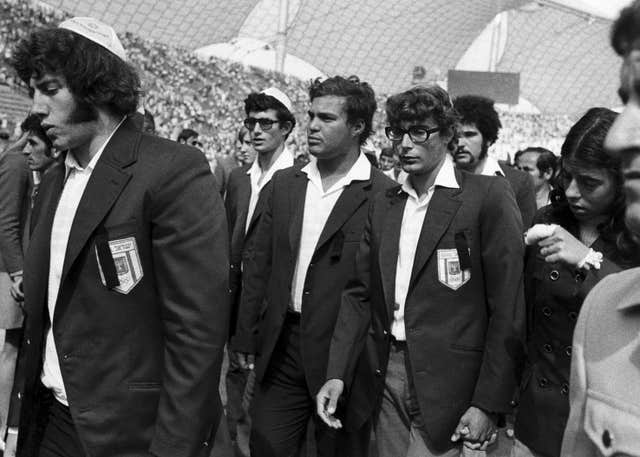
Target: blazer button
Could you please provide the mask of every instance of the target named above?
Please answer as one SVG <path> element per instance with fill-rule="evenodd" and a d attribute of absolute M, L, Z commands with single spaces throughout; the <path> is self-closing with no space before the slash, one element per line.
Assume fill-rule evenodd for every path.
<path fill-rule="evenodd" d="M 388 331 L 387 330 L 383 330 L 383 334 L 384 336 L 388 336 Z"/>
<path fill-rule="evenodd" d="M 578 313 L 573 311 L 568 313 L 568 316 L 571 321 L 576 321 L 578 316 Z"/>
<path fill-rule="evenodd" d="M 302 293 L 305 295 L 309 295 L 310 293 L 310 291 L 308 290 L 306 290 Z"/>
<path fill-rule="evenodd" d="M 566 396 L 567 395 L 569 394 L 569 388 L 568 384 L 564 383 L 561 387 L 561 394 Z"/>
<path fill-rule="evenodd" d="M 26 339 L 26 344 L 29 345 L 31 344 L 31 342 L 29 338 Z"/>
<path fill-rule="evenodd" d="M 586 276 L 584 272 L 580 271 L 576 273 L 575 277 L 575 281 L 579 283 L 584 281 L 586 278 Z"/>
<path fill-rule="evenodd" d="M 550 317 L 553 313 L 552 309 L 550 307 L 546 306 L 542 309 L 542 312 L 545 317 Z"/>
<path fill-rule="evenodd" d="M 204 441 L 203 444 L 204 447 L 208 447 L 209 446 L 209 442 L 208 441 Z"/>
<path fill-rule="evenodd" d="M 375 375 L 379 377 L 382 376 L 382 371 L 380 369 L 376 369 L 375 371 Z"/>
<path fill-rule="evenodd" d="M 572 353 L 572 346 L 568 346 L 565 348 L 565 352 L 568 357 L 571 357 Z"/>
<path fill-rule="evenodd" d="M 554 350 L 553 349 L 551 345 L 547 343 L 548 344 L 544 344 L 543 348 L 545 352 L 550 353 Z"/>
<path fill-rule="evenodd" d="M 548 384 L 548 380 L 545 378 L 540 378 L 539 381 L 539 385 L 541 388 L 545 388 Z"/>
<path fill-rule="evenodd" d="M 613 434 L 611 433 L 607 430 L 605 430 L 602 435 L 602 441 L 603 445 L 607 448 L 611 447 L 613 440 Z"/>
<path fill-rule="evenodd" d="M 230 269 L 233 270 L 235 269 L 235 265 L 234 264 L 230 264 Z"/>
<path fill-rule="evenodd" d="M 549 275 L 549 277 L 552 281 L 556 281 L 559 279 L 560 273 L 556 270 L 552 270 Z"/>
<path fill-rule="evenodd" d="M 21 392 L 19 392 L 17 393 L 17 397 L 19 400 L 23 397 L 22 396 Z"/>

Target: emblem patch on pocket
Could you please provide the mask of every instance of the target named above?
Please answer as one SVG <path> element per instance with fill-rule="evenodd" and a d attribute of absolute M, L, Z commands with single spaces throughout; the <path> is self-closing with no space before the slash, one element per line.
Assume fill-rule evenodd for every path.
<path fill-rule="evenodd" d="M 112 256 L 119 284 L 112 289 L 127 295 L 134 287 L 143 277 L 143 272 L 136 241 L 134 237 L 128 237 L 123 239 L 107 241 Z M 99 260 L 98 265 L 102 283 L 106 286 L 107 284 L 102 267 Z"/>
<path fill-rule="evenodd" d="M 440 282 L 451 289 L 456 290 L 470 280 L 471 276 L 471 270 L 469 269 L 461 270 L 459 257 L 456 249 L 437 249 L 438 273 L 438 278 Z"/>

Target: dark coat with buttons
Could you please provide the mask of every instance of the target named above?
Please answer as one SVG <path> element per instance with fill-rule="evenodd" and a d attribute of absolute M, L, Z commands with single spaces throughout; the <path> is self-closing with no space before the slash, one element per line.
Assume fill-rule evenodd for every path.
<path fill-rule="evenodd" d="M 247 353 L 258 354 L 255 371 L 257 383 L 262 380 L 279 338 L 290 303 L 292 282 L 298 255 L 308 180 L 307 175 L 297 166 L 276 173 L 261 193 L 265 200 L 259 225 L 252 241 L 252 246 L 243 257 L 243 273 L 242 292 L 236 332 L 231 344 L 232 349 Z M 363 230 L 369 204 L 375 194 L 397 184 L 372 167 L 370 180 L 352 182 L 343 191 L 332 210 L 319 238 L 305 280 L 300 326 L 301 330 L 300 347 L 309 393 L 313 397 L 324 383 L 330 342 L 340 303 L 341 293 L 352 270 L 357 249 Z M 353 424 L 354 429 L 362 424 Z"/>
<path fill-rule="evenodd" d="M 515 432 L 517 438 L 537 453 L 549 457 L 560 456 L 562 439 L 569 412 L 569 380 L 573 331 L 584 299 L 594 286 L 604 277 L 622 269 L 615 244 L 600 237 L 591 246 L 594 250 L 602 253 L 604 257 L 600 270 L 577 270 L 564 264 L 545 262 L 537 245 L 528 247 L 525 275 L 525 285 L 527 309 L 527 358 L 521 384 L 518 412 L 516 417 Z M 561 223 L 550 205 L 541 209 L 536 216 L 534 223 Z M 565 226 L 575 237 L 577 229 Z"/>
<path fill-rule="evenodd" d="M 153 454 L 159 457 L 208 457 L 214 439 L 224 447 L 225 424 L 218 386 L 228 323 L 228 287 L 227 226 L 223 205 L 205 157 L 196 149 L 140 132 L 128 119 L 113 134 L 91 174 L 71 227 L 53 319 L 53 335 L 73 422 L 84 453 L 93 457 L 112 457 Z M 24 337 L 18 360 L 9 425 L 19 425 L 18 456 L 35 456 L 42 431 L 40 378 L 46 334 L 50 325 L 47 298 L 52 225 L 65 178 L 65 166 L 59 165 L 44 176 L 33 212 L 31 239 L 24 266 L 25 314 Z M 136 245 L 127 251 L 128 260 L 116 256 L 110 244 L 120 239 Z M 130 271 L 136 272 L 135 283 L 120 281 Z"/>
<path fill-rule="evenodd" d="M 517 383 L 517 361 L 521 355 L 524 337 L 523 244 L 521 218 L 513 192 L 505 179 L 472 174 L 455 170 L 459 189 L 436 188 L 428 207 L 418 243 L 405 305 L 404 318 L 411 373 L 424 425 L 423 429 L 438 452 L 452 448 L 450 438 L 462 415 L 471 405 L 496 414 L 510 412 L 510 402 Z M 327 379 L 342 379 L 354 398 L 349 414 L 365 414 L 381 403 L 391 342 L 391 327 L 394 317 L 396 268 L 400 233 L 407 196 L 399 186 L 377 196 L 371 206 L 357 258 L 355 276 L 344 291 L 338 319 L 332 340 Z M 363 388 L 357 389 L 352 383 L 354 373 L 358 373 L 357 360 L 364 346 L 374 369 L 364 379 L 369 380 Z M 458 262 L 447 263 L 443 260 L 457 252 Z M 452 281 L 451 277 L 460 278 L 463 269 L 466 281 Z M 464 266 L 462 259 L 467 253 L 469 266 Z"/>

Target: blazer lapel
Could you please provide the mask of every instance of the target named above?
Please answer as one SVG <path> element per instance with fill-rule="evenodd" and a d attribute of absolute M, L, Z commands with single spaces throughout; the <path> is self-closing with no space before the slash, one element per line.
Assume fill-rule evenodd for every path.
<path fill-rule="evenodd" d="M 141 137 L 138 131 L 132 130 L 131 121 L 127 120 L 113 136 L 105 148 L 90 177 L 78 207 L 71 229 L 61 278 L 62 285 L 70 268 L 84 247 L 94 230 L 104 218 L 131 177 L 130 173 L 123 169 L 135 161 L 137 153 L 137 143 Z M 134 135 L 134 141 L 130 141 Z"/>
<path fill-rule="evenodd" d="M 33 294 L 30 298 L 25 301 L 26 313 L 33 316 L 40 316 L 38 309 L 45 303 L 46 297 L 49 271 L 51 230 L 54 217 L 65 178 L 65 166 L 61 164 L 49 171 L 40 186 L 40 196 L 34 208 L 31 221 L 31 234 L 25 258 L 25 270 L 31 272 L 25 276 L 25 288 L 28 297 Z"/>
<path fill-rule="evenodd" d="M 451 223 L 458 209 L 462 202 L 458 195 L 462 189 L 436 188 L 428 207 L 416 250 L 409 288 L 411 290 L 419 274 L 432 254 L 439 241 L 442 237 Z"/>
<path fill-rule="evenodd" d="M 305 173 L 298 169 L 294 176 L 289 195 L 290 201 L 289 212 L 290 210 L 289 218 L 290 222 L 289 229 L 289 237 L 292 256 L 297 256 L 300 240 L 304 211 L 304 205 L 306 197 L 308 179 Z"/>
<path fill-rule="evenodd" d="M 402 220 L 407 197 L 407 194 L 402 191 L 400 187 L 394 187 L 387 191 L 388 205 L 386 212 L 383 218 L 384 224 L 380 244 L 378 263 L 380 267 L 381 280 L 383 288 L 389 323 L 393 321 L 393 317 L 395 298 L 395 280 L 400 236 Z"/>
<path fill-rule="evenodd" d="M 371 180 L 366 181 L 361 181 L 353 182 L 346 187 L 338 199 L 327 220 L 318 240 L 315 250 L 317 250 L 334 235 L 363 203 L 366 199 L 367 195 L 367 191 L 371 188 Z"/>

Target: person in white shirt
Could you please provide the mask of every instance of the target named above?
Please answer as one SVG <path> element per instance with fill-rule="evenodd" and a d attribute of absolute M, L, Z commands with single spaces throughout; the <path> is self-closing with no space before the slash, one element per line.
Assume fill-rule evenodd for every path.
<path fill-rule="evenodd" d="M 303 167 L 297 166 L 276 172 L 264 191 L 264 205 L 250 253 L 242 257 L 243 279 L 237 328 L 230 345 L 245 361 L 250 355 L 258 354 L 255 364 L 256 385 L 251 413 L 252 425 L 250 447 L 252 457 L 296 456 L 304 442 L 309 421 L 314 420 L 318 456 L 346 456 L 365 455 L 369 444 L 367 417 L 354 418 L 346 432 L 332 430 L 318 420 L 314 413 L 314 397 L 325 376 L 330 337 L 335 324 L 342 290 L 352 272 L 357 245 L 362 233 L 370 199 L 378 192 L 392 186 L 393 182 L 372 166 L 360 149 L 372 130 L 372 120 L 376 107 L 374 92 L 367 83 L 335 76 L 324 81 L 315 81 L 310 89 L 308 144 L 312 160 Z"/>
<path fill-rule="evenodd" d="M 337 402 L 351 387 L 363 351 L 374 361 L 359 402 L 352 401 L 350 406 L 364 414 L 373 413 L 378 457 L 457 456 L 464 450 L 483 449 L 496 438 L 497 417 L 510 410 L 510 402 L 516 383 L 518 354 L 522 354 L 522 335 L 524 320 L 522 227 L 512 190 L 506 180 L 466 173 L 455 168 L 450 153 L 455 147 L 455 117 L 447 94 L 440 86 L 417 87 L 387 99 L 387 136 L 398 148 L 401 164 L 410 177 L 404 183 L 377 195 L 372 201 L 356 261 L 356 275 L 345 288 L 331 343 L 326 381 L 317 396 L 317 413 L 330 428 L 342 429 L 345 420 Z"/>
<path fill-rule="evenodd" d="M 457 127 L 458 147 L 452 152 L 456 167 L 471 173 L 480 174 L 488 176 L 502 176 L 508 180 L 514 192 L 522 218 L 524 229 L 529 228 L 537 209 L 533 179 L 525 173 L 508 166 L 504 166 L 488 153 L 489 147 L 496 142 L 502 125 L 492 99 L 474 95 L 457 96 L 453 101 L 453 106 L 460 118 Z"/>
<path fill-rule="evenodd" d="M 286 94 L 273 86 L 263 91 L 251 93 L 244 101 L 246 117 L 243 128 L 246 133 L 245 137 L 251 141 L 250 147 L 257 153 L 256 159 L 250 163 L 235 169 L 230 173 L 225 198 L 225 206 L 227 211 L 231 242 L 230 259 L 230 290 L 232 311 L 231 334 L 235 328 L 241 290 L 242 255 L 251 255 L 251 239 L 259 222 L 262 212 L 259 202 L 262 191 L 269 182 L 276 171 L 293 166 L 294 162 L 293 155 L 286 146 L 286 141 L 296 124 L 291 101 Z M 226 375 L 227 397 L 227 417 L 232 441 L 236 438 L 237 424 L 245 425 L 248 419 L 243 406 L 243 398 L 250 399 L 250 392 L 245 392 L 249 367 L 254 362 L 242 359 L 241 365 L 235 352 L 228 350 L 229 368 Z"/>

